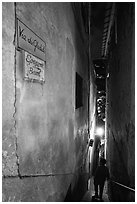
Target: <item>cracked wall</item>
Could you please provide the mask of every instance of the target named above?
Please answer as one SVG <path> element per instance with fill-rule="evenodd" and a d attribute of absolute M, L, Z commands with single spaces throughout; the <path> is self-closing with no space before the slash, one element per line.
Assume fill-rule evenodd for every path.
<path fill-rule="evenodd" d="M 70 3 L 40 3 L 3 3 L 3 177 L 3 201 L 63 201 L 65 197 L 70 184 L 72 184 L 72 191 L 78 179 L 78 174 L 88 172 L 88 156 L 87 152 L 88 142 L 88 86 L 87 82 L 88 78 L 88 57 L 84 42 L 79 31 L 75 21 L 71 5 Z M 44 84 L 29 82 L 24 80 L 23 55 L 23 51 L 17 51 L 14 44 L 15 24 L 15 8 L 17 17 L 22 21 L 46 42 L 46 59 L 45 80 Z M 76 71 L 83 77 L 83 106 L 75 111 L 75 75 Z M 93 103 L 91 107 L 95 108 Z"/>

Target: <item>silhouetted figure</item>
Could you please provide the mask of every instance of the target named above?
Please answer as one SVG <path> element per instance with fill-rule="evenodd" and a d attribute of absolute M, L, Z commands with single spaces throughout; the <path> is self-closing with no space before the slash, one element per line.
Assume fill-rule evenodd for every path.
<path fill-rule="evenodd" d="M 104 185 L 107 178 L 108 181 L 109 177 L 109 171 L 107 167 L 105 166 L 106 162 L 107 161 L 103 158 L 100 159 L 100 164 L 97 168 L 95 172 L 94 180 L 95 194 L 95 198 L 99 198 L 101 202 L 102 200 L 103 202 L 102 198 Z M 99 197 L 98 194 L 98 186 L 99 188 Z"/>

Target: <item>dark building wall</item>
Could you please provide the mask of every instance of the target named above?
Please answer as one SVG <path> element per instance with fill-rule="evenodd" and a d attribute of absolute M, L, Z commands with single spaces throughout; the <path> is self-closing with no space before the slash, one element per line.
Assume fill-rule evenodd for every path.
<path fill-rule="evenodd" d="M 110 56 L 109 61 L 109 78 L 107 78 L 107 104 L 108 102 L 107 109 L 107 158 L 109 162 L 110 171 L 112 179 L 122 184 L 130 187 L 135 189 L 135 124 L 135 65 L 135 32 L 134 28 L 135 24 L 134 13 L 134 3 L 116 3 L 117 13 L 117 42 L 111 42 Z M 112 199 L 115 201 L 134 201 L 134 191 L 133 193 L 123 188 L 113 184 L 111 191 Z"/>
<path fill-rule="evenodd" d="M 88 131 L 89 118 L 88 113 L 89 86 L 88 82 L 88 50 L 84 47 L 87 36 L 84 32 L 83 23 L 80 11 L 79 12 L 79 23 L 74 15 L 71 3 L 17 3 L 3 3 L 3 61 L 3 156 L 3 201 L 63 201 L 69 188 L 69 193 L 74 190 L 76 185 L 82 180 L 83 189 L 85 189 L 87 178 L 83 177 L 79 178 L 79 174 L 88 173 L 89 154 L 88 156 L 88 142 L 89 138 Z M 46 42 L 46 58 L 45 83 L 31 82 L 24 80 L 24 54 L 23 50 L 16 50 L 17 39 L 15 25 L 15 15 L 26 25 L 44 41 Z M 75 80 L 76 72 L 82 77 L 83 83 L 82 89 L 83 93 L 83 103 L 81 107 L 76 109 L 75 104 Z M 90 120 L 94 120 L 95 106 L 94 84 L 91 88 L 92 99 Z M 93 83 L 91 76 L 91 84 Z"/>

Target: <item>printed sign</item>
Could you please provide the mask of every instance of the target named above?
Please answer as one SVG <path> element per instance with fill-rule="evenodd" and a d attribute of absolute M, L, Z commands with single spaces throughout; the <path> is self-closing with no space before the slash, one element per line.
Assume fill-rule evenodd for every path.
<path fill-rule="evenodd" d="M 27 52 L 25 52 L 25 64 L 24 62 L 25 70 L 25 79 L 30 80 L 32 80 L 40 82 L 44 82 L 45 80 L 44 72 L 45 68 L 45 62 L 38 58 Z"/>
<path fill-rule="evenodd" d="M 20 48 L 26 51 L 27 51 L 37 57 L 45 61 L 46 44 L 45 43 L 41 38 L 37 36 L 34 32 L 18 19 L 17 20 L 17 44 L 18 48 Z"/>

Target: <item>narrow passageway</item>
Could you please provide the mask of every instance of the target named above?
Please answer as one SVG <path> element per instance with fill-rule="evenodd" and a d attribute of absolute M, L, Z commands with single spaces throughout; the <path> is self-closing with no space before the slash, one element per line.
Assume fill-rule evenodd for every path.
<path fill-rule="evenodd" d="M 135 197 L 135 2 L 128 2 L 2 2 L 2 202 L 98 202 L 99 198 L 105 202 L 135 202 Z M 97 185 L 102 189 L 105 179 L 109 179 L 105 184 L 103 196 L 97 192 Z M 94 182 L 96 187 L 96 193 L 94 187 Z M 96 194 L 96 200 L 93 199 Z"/>
<path fill-rule="evenodd" d="M 82 202 L 98 202 L 94 200 L 93 199 L 93 198 L 95 194 L 94 185 L 93 176 L 90 180 L 89 178 L 89 185 L 90 187 L 83 197 L 81 201 Z M 104 202 L 110 202 L 108 195 L 108 187 L 106 182 L 105 184 L 103 193 L 103 197 L 102 197 Z M 100 200 L 97 201 L 100 202 Z"/>

